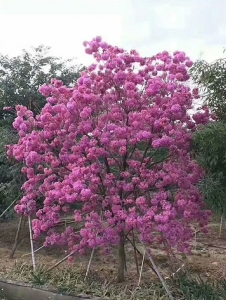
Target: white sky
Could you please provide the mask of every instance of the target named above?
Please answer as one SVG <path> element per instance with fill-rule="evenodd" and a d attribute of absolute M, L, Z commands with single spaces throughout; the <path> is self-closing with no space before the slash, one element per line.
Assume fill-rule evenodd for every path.
<path fill-rule="evenodd" d="M 22 49 L 28 50 L 32 46 L 43 44 L 52 48 L 51 54 L 65 58 L 78 57 L 78 63 L 89 64 L 91 60 L 90 56 L 86 55 L 82 44 L 84 40 L 89 40 L 98 35 L 102 36 L 105 41 L 128 50 L 135 49 L 145 56 L 151 56 L 160 51 L 166 50 L 171 51 L 180 50 L 184 51 L 193 59 L 199 58 L 202 52 L 202 58 L 209 61 L 226 56 L 222 51 L 226 45 L 226 0 L 107 0 L 0 0 L 0 53 L 12 56 L 20 54 Z"/>

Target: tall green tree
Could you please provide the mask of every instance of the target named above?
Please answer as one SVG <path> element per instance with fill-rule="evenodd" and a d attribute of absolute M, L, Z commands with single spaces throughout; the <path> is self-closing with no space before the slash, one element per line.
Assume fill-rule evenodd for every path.
<path fill-rule="evenodd" d="M 192 78 L 199 87 L 201 89 L 203 101 L 209 106 L 214 113 L 216 113 L 218 120 L 226 122 L 226 58 L 222 58 L 224 59 L 219 59 L 211 63 L 209 63 L 203 60 L 199 60 L 192 66 L 191 72 Z"/>
<path fill-rule="evenodd" d="M 73 59 L 64 60 L 60 58 L 49 55 L 50 47 L 46 47 L 41 45 L 29 51 L 23 50 L 22 55 L 10 58 L 9 56 L 0 55 L 0 110 L 5 106 L 13 106 L 16 104 L 22 104 L 30 108 L 35 111 L 43 107 L 45 103 L 45 99 L 38 91 L 39 87 L 45 83 L 49 83 L 52 78 L 56 78 L 63 81 L 67 85 L 74 85 L 76 82 L 83 67 L 80 65 L 76 65 Z"/>
<path fill-rule="evenodd" d="M 6 155 L 6 151 L 5 146 L 13 141 L 17 141 L 18 137 L 12 129 L 10 124 L 4 124 L 0 123 L 0 216 L 4 210 L 8 207 L 10 203 L 18 198 L 21 194 L 21 187 L 23 180 L 21 172 L 21 164 L 14 164 L 9 162 Z M 11 215 L 12 209 L 7 212 L 8 213 L 3 215 L 3 219 Z"/>
<path fill-rule="evenodd" d="M 216 121 L 210 123 L 206 126 L 199 128 L 201 129 L 194 134 L 194 150 L 199 163 L 203 166 L 206 171 L 206 176 L 200 185 L 205 197 L 206 201 L 213 210 L 222 214 L 226 215 L 226 59 L 219 59 L 211 63 L 201 60 L 195 63 L 191 71 L 191 75 L 194 81 L 201 88 L 202 100 L 211 110 L 216 116 Z"/>
<path fill-rule="evenodd" d="M 193 148 L 196 154 L 196 158 L 199 163 L 206 171 L 206 175 L 204 179 L 200 184 L 200 187 L 205 197 L 207 204 L 216 212 L 226 215 L 226 123 L 220 121 L 216 121 L 205 126 L 195 133 L 194 138 L 194 146 Z"/>

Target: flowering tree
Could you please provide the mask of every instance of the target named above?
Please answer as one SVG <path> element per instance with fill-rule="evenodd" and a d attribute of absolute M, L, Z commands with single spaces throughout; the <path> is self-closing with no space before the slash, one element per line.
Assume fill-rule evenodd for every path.
<path fill-rule="evenodd" d="M 192 106 L 193 98 L 199 97 L 197 89 L 191 90 L 185 84 L 189 77 L 187 70 L 193 64 L 183 52 L 175 52 L 173 57 L 166 51 L 151 58 L 143 58 L 134 50 L 129 53 L 117 47 L 109 46 L 98 37 L 90 42 L 85 42 L 86 52 L 93 55 L 97 62 L 83 72 L 75 88 L 68 88 L 59 81 L 53 79 L 51 85 L 43 85 L 39 91 L 47 98 L 47 102 L 40 115 L 34 117 L 32 112 L 23 106 L 16 106 L 17 116 L 13 127 L 19 131 L 20 139 L 18 143 L 8 147 L 8 155 L 25 164 L 22 171 L 28 179 L 23 186 L 24 196 L 15 208 L 19 214 L 36 215 L 33 224 L 34 237 L 38 238 L 41 233 L 47 234 L 45 245 L 67 245 L 72 253 L 84 253 L 86 249 L 105 248 L 117 245 L 119 250 L 118 281 L 124 280 L 125 254 L 124 250 L 126 237 L 134 230 L 143 242 L 151 244 L 167 241 L 171 246 L 183 251 L 189 250 L 189 241 L 193 234 L 191 223 L 197 221 L 202 228 L 206 226 L 210 213 L 204 209 L 203 200 L 196 186 L 202 176 L 202 171 L 191 157 L 189 153 L 192 132 L 196 130 L 197 124 L 208 122 L 210 115 L 207 109 L 195 115 L 191 118 L 187 112 Z M 58 233 L 56 227 L 64 214 L 73 213 L 75 221 L 83 226 L 78 232 L 70 225 L 64 232 Z M 41 209 L 36 206 L 41 203 Z M 75 210 L 75 204 L 80 206 Z"/>

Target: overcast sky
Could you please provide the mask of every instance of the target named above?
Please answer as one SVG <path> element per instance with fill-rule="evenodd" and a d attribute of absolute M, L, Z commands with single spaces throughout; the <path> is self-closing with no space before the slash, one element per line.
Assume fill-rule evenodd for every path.
<path fill-rule="evenodd" d="M 179 50 L 185 51 L 193 60 L 199 58 L 202 52 L 202 58 L 211 61 L 226 56 L 223 51 L 226 46 L 226 0 L 107 0 L 0 0 L 0 53 L 12 55 L 20 54 L 22 49 L 28 49 L 32 46 L 37 46 L 41 44 L 52 47 L 52 54 L 66 58 L 77 57 L 79 62 L 86 64 L 90 62 L 90 58 L 84 53 L 83 40 L 89 40 L 98 35 L 102 36 L 106 42 L 122 47 L 128 50 L 135 49 L 145 56 L 150 56 L 164 50 L 172 51 Z"/>

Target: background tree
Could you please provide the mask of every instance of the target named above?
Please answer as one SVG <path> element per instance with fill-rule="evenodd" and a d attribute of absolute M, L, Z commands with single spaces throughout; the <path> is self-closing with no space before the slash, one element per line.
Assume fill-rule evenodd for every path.
<path fill-rule="evenodd" d="M 198 85 L 202 92 L 202 102 L 209 107 L 216 116 L 215 121 L 199 129 L 194 136 L 194 150 L 199 163 L 206 169 L 206 177 L 201 183 L 201 188 L 205 196 L 206 201 L 211 208 L 215 211 L 225 215 L 226 213 L 226 59 L 219 59 L 212 63 L 201 60 L 196 62 L 191 69 L 191 74 L 194 81 Z"/>
<path fill-rule="evenodd" d="M 226 58 L 222 59 L 218 59 L 212 63 L 209 63 L 203 60 L 199 60 L 195 63 L 191 69 L 191 75 L 194 82 L 198 85 L 202 95 L 203 101 L 211 108 L 212 112 L 216 114 L 219 121 L 223 121 L 226 122 L 226 83 L 225 85 L 226 79 Z"/>
<path fill-rule="evenodd" d="M 43 84 L 50 81 L 53 77 L 63 81 L 67 85 L 73 86 L 77 81 L 79 72 L 83 69 L 81 65 L 77 65 L 73 59 L 63 60 L 60 58 L 49 55 L 50 47 L 46 47 L 41 45 L 33 49 L 29 52 L 24 49 L 22 55 L 10 58 L 9 56 L 0 55 L 0 109 L 2 110 L 4 106 L 13 106 L 20 104 L 27 106 L 34 112 L 36 112 L 42 108 L 45 103 L 45 99 L 38 91 L 39 87 Z M 1 114 L 4 114 L 3 110 Z"/>
<path fill-rule="evenodd" d="M 50 47 L 46 47 L 42 45 L 29 51 L 23 50 L 22 55 L 15 57 L 0 55 L 0 212 L 16 198 L 20 194 L 21 180 L 21 176 L 19 171 L 20 167 L 15 165 L 11 166 L 6 156 L 5 146 L 13 141 L 17 141 L 18 137 L 16 131 L 11 127 L 15 116 L 15 110 L 4 110 L 3 108 L 7 106 L 14 106 L 20 104 L 29 107 L 35 114 L 39 113 L 46 102 L 45 97 L 38 91 L 39 87 L 53 78 L 57 78 L 61 80 L 67 85 L 72 86 L 76 83 L 80 73 L 84 68 L 80 65 L 76 65 L 76 61 L 72 59 L 64 60 L 60 58 L 49 55 Z"/>
<path fill-rule="evenodd" d="M 211 209 L 218 213 L 226 215 L 226 124 L 221 121 L 216 121 L 198 130 L 194 135 L 194 142 L 193 147 L 195 152 L 196 158 L 199 163 L 206 171 L 206 175 L 200 184 L 201 189 L 205 196 L 205 199 Z"/>
<path fill-rule="evenodd" d="M 0 122 L 0 214 L 16 199 L 21 196 L 21 186 L 23 182 L 22 175 L 20 171 L 22 165 L 18 163 L 12 164 L 9 161 L 6 154 L 6 148 L 5 150 L 6 145 L 12 141 L 17 142 L 18 138 L 16 133 L 12 129 L 10 124 L 4 124 L 4 127 Z M 4 219 L 12 215 L 13 209 L 13 205 L 10 210 L 1 217 Z"/>

